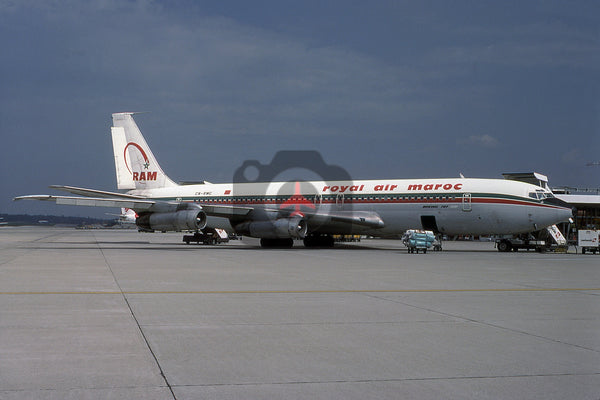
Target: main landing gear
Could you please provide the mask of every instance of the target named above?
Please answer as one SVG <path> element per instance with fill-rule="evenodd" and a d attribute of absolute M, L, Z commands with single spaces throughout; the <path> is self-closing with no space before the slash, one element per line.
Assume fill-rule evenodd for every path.
<path fill-rule="evenodd" d="M 305 247 L 310 248 L 321 247 L 326 248 L 330 248 L 334 247 L 334 240 L 333 236 L 329 235 L 309 234 L 303 240 Z"/>
<path fill-rule="evenodd" d="M 311 234 L 306 236 L 303 240 L 304 246 L 308 248 L 330 248 L 334 247 L 334 240 L 332 236 L 328 235 Z M 262 238 L 260 242 L 261 247 L 266 248 L 293 248 L 293 239 L 291 238 L 280 239 Z"/>
<path fill-rule="evenodd" d="M 293 238 L 275 239 L 265 238 L 261 238 L 260 243 L 262 248 L 292 248 L 293 246 Z"/>

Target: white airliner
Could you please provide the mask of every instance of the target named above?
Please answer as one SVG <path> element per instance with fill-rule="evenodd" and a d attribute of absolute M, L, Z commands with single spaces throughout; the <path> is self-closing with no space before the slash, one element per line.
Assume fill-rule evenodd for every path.
<path fill-rule="evenodd" d="M 121 208 L 121 213 L 119 214 L 115 214 L 107 213 L 106 215 L 114 216 L 118 217 L 117 222 L 120 224 L 136 224 L 136 220 L 138 216 L 134 210 L 127 208 Z"/>
<path fill-rule="evenodd" d="M 569 219 L 572 215 L 572 207 L 558 199 L 546 188 L 522 182 L 502 179 L 449 178 L 437 179 L 395 179 L 211 184 L 177 184 L 164 173 L 146 142 L 133 118 L 133 113 L 114 113 L 111 129 L 118 189 L 128 189 L 127 194 L 67 186 L 49 186 L 78 196 L 31 195 L 14 198 L 54 201 L 58 204 L 131 208 L 137 213 L 136 225 L 143 231 L 203 231 L 219 228 L 242 235 L 260 238 L 262 247 L 291 247 L 294 239 L 303 239 L 306 247 L 333 246 L 332 234 L 363 234 L 381 237 L 398 235 L 409 229 L 426 229 L 449 235 L 515 234 L 536 231 Z"/>

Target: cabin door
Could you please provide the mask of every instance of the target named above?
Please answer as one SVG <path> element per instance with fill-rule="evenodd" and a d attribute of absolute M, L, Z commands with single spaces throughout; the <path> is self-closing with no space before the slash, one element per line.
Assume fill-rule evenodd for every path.
<path fill-rule="evenodd" d="M 470 212 L 472 210 L 472 206 L 471 205 L 472 201 L 471 197 L 472 197 L 470 193 L 465 193 L 464 195 L 463 193 L 462 204 L 462 210 L 466 212 Z"/>

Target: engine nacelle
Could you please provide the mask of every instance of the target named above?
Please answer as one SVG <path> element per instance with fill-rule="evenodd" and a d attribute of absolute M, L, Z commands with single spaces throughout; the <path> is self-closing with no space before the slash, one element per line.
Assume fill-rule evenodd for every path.
<path fill-rule="evenodd" d="M 155 231 L 171 231 L 194 230 L 202 230 L 206 225 L 206 215 L 204 211 L 195 209 L 197 210 L 184 210 L 173 212 L 141 214 L 136 220 L 136 225 L 143 230 Z"/>
<path fill-rule="evenodd" d="M 307 225 L 305 220 L 300 217 L 295 217 L 293 218 L 282 218 L 272 221 L 262 221 L 248 222 L 237 225 L 234 229 L 240 234 L 247 235 L 252 237 L 272 239 L 276 239 L 293 238 L 302 239 L 306 236 L 307 230 Z"/>

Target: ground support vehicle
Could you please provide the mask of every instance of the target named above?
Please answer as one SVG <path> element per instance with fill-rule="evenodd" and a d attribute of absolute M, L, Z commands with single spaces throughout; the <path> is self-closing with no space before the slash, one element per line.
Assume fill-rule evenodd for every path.
<path fill-rule="evenodd" d="M 537 240 L 533 235 L 529 234 L 523 234 L 525 235 L 511 236 L 507 236 L 496 239 L 495 243 L 498 251 L 502 252 L 517 251 L 520 249 L 531 250 L 535 250 L 541 252 L 546 250 L 546 241 L 542 240 Z"/>
<path fill-rule="evenodd" d="M 193 241 L 197 244 L 213 245 L 214 244 L 225 243 L 229 241 L 229 239 L 226 231 L 222 229 L 205 229 L 201 231 L 197 231 L 192 235 L 183 235 L 183 241 L 187 244 L 191 244 Z"/>
<path fill-rule="evenodd" d="M 588 252 L 595 254 L 597 253 L 600 254 L 600 230 L 578 230 L 578 240 L 577 244 L 580 249 L 581 247 L 581 253 L 584 254 Z"/>
<path fill-rule="evenodd" d="M 567 252 L 567 242 L 563 235 L 556 225 L 552 225 L 542 230 L 530 233 L 513 236 L 507 235 L 502 236 L 496 239 L 495 244 L 499 252 L 517 251 L 520 249 L 524 249 L 528 250 L 532 249 L 539 252 L 551 251 L 558 252 Z"/>
<path fill-rule="evenodd" d="M 407 230 L 402 237 L 402 241 L 404 245 L 408 248 L 408 253 L 419 253 L 419 251 L 426 253 L 428 249 L 432 247 L 435 240 L 435 236 L 432 231 L 420 230 Z"/>

